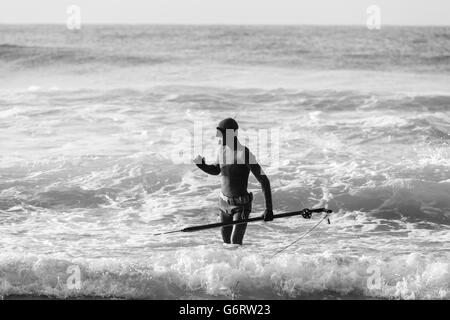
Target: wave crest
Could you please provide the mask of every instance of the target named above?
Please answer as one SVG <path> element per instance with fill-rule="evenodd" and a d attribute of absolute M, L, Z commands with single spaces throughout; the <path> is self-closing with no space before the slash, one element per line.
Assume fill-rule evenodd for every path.
<path fill-rule="evenodd" d="M 180 250 L 176 252 L 156 255 L 150 258 L 132 262 L 114 259 L 76 259 L 72 261 L 56 258 L 33 256 L 20 257 L 3 254 L 0 258 L 0 295 L 45 295 L 59 298 L 92 296 L 97 297 L 164 299 L 204 297 L 215 297 L 256 299 L 261 298 L 328 298 L 360 296 L 371 298 L 432 299 L 448 299 L 450 284 L 450 266 L 448 257 L 432 258 L 415 253 L 384 259 L 380 257 L 362 256 L 347 256 L 325 252 L 321 254 L 301 255 L 283 255 L 270 259 L 260 255 L 250 254 L 245 250 L 207 249 L 200 247 L 195 250 Z M 69 289 L 66 283 L 70 273 L 68 268 L 73 265 L 80 267 L 80 289 Z"/>

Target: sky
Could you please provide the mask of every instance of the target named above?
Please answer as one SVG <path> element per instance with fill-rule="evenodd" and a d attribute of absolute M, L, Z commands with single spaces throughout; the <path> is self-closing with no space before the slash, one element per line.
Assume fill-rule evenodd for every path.
<path fill-rule="evenodd" d="M 381 25 L 450 25 L 450 0 L 40 0 L 36 1 L 28 0 L 2 0 L 0 4 L 0 23 L 57 23 L 65 24 L 67 19 L 67 6 L 76 4 L 81 10 L 81 22 L 86 24 L 93 23 L 116 23 L 133 24 L 138 23 L 159 24 L 163 23 L 170 24 L 308 24 L 331 25 L 365 25 L 368 17 L 366 10 L 371 5 L 377 5 L 380 9 Z"/>

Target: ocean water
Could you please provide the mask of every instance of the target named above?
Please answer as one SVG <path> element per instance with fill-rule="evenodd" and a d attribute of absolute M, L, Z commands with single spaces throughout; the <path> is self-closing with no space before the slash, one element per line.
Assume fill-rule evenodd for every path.
<path fill-rule="evenodd" d="M 0 26 L 0 36 L 0 297 L 45 296 L 60 298 L 90 297 L 162 299 L 199 298 L 234 299 L 384 298 L 405 299 L 450 299 L 450 27 L 387 27 L 375 32 L 362 27 L 116 26 L 85 26 L 79 31 L 69 31 L 63 26 Z M 292 247 L 273 257 L 274 253 L 299 237 L 322 218 L 316 214 L 310 221 L 295 217 L 249 225 L 242 248 L 222 246 L 219 230 L 153 236 L 157 233 L 216 221 L 219 178 L 202 173 L 193 165 L 172 160 L 190 141 L 173 139 L 172 133 L 181 128 L 193 133 L 195 121 L 202 121 L 204 150 L 215 145 L 215 123 L 227 116 L 235 116 L 243 130 L 281 129 L 279 164 L 263 166 L 271 182 L 275 213 L 325 205 L 334 210 L 330 225 L 324 223 Z M 253 216 L 265 209 L 259 185 L 252 176 L 249 189 L 255 194 Z"/>

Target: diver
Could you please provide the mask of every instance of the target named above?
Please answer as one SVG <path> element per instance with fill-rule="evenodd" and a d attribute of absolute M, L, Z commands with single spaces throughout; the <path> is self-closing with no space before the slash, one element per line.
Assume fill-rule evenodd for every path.
<path fill-rule="evenodd" d="M 203 171 L 211 175 L 221 175 L 221 189 L 219 199 L 219 214 L 222 222 L 225 223 L 235 220 L 239 220 L 248 219 L 252 208 L 253 194 L 247 191 L 249 173 L 251 172 L 261 185 L 265 200 L 265 210 L 263 214 L 264 221 L 273 221 L 272 198 L 269 180 L 258 163 L 255 157 L 249 149 L 241 144 L 237 137 L 239 128 L 237 122 L 231 118 L 223 119 L 218 125 L 216 135 L 219 139 L 219 149 L 216 160 L 213 164 L 205 164 L 205 158 L 199 155 L 194 159 L 194 163 Z M 247 223 L 230 226 L 222 227 L 221 231 L 224 244 L 229 243 L 242 245 Z"/>

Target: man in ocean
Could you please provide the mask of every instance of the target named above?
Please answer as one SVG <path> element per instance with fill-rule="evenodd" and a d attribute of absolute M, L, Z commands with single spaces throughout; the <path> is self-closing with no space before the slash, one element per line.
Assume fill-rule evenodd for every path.
<path fill-rule="evenodd" d="M 249 172 L 253 174 L 261 185 L 265 199 L 265 210 L 263 214 L 264 221 L 269 221 L 273 220 L 272 202 L 270 183 L 256 159 L 249 149 L 241 144 L 237 137 L 239 127 L 236 121 L 230 117 L 221 121 L 217 127 L 217 136 L 220 141 L 219 151 L 216 160 L 213 164 L 206 164 L 204 157 L 199 155 L 194 159 L 194 163 L 203 171 L 212 175 L 221 175 L 221 190 L 219 200 L 219 212 L 221 221 L 225 223 L 237 220 L 248 219 L 252 206 L 253 195 L 247 191 Z M 232 226 L 222 227 L 221 233 L 224 243 L 242 244 L 247 224 L 245 223 Z"/>

